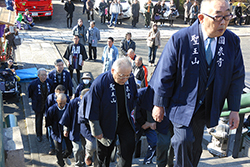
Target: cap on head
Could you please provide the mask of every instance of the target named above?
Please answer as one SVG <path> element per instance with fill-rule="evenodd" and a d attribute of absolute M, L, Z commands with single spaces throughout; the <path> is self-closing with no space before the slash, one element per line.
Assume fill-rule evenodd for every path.
<path fill-rule="evenodd" d="M 88 73 L 83 73 L 81 80 L 82 79 L 92 79 L 90 74 Z"/>

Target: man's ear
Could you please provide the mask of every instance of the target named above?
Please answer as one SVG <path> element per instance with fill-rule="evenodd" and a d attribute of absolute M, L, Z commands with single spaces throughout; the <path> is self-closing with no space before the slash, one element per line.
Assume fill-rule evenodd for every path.
<path fill-rule="evenodd" d="M 113 75 L 114 73 L 114 69 L 112 67 L 111 72 Z"/>
<path fill-rule="evenodd" d="M 202 22 L 203 24 L 204 18 L 204 14 L 200 14 L 199 13 L 198 18 L 201 24 Z"/>

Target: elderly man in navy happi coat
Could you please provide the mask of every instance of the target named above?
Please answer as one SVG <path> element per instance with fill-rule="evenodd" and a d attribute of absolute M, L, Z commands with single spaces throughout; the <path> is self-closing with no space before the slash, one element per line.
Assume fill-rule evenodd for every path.
<path fill-rule="evenodd" d="M 47 118 L 47 114 L 48 108 L 55 104 L 56 103 L 57 95 L 61 93 L 65 93 L 66 90 L 64 86 L 62 85 L 58 85 L 55 89 L 54 93 L 52 93 L 49 95 L 47 97 L 45 105 L 45 119 Z M 50 148 L 49 155 L 53 155 L 55 152 L 55 146 L 53 140 L 51 136 L 51 129 L 50 125 L 47 129 L 48 139 L 50 144 Z M 69 103 L 70 99 L 66 94 L 67 98 L 67 103 Z"/>
<path fill-rule="evenodd" d="M 88 94 L 87 95 L 86 117 L 89 121 L 91 129 L 92 135 L 97 138 L 97 148 L 98 152 L 97 155 L 100 167 L 101 165 L 109 166 L 110 160 L 110 156 L 115 144 L 117 134 L 120 142 L 121 150 L 121 155 L 119 159 L 118 166 L 131 166 L 132 162 L 132 156 L 134 151 L 135 143 L 135 134 L 134 123 L 131 116 L 131 113 L 135 106 L 137 95 L 137 91 L 135 82 L 132 73 L 132 67 L 131 63 L 129 59 L 124 57 L 116 60 L 113 65 L 111 71 L 103 73 L 96 78 L 93 83 Z"/>
<path fill-rule="evenodd" d="M 38 72 L 38 78 L 34 80 L 29 84 L 28 89 L 28 97 L 31 98 L 32 102 L 32 109 L 33 109 L 35 113 L 36 127 L 36 133 L 38 142 L 41 142 L 42 140 L 42 125 L 43 115 L 45 111 L 45 102 L 47 98 L 47 97 L 51 92 L 52 81 L 49 79 L 47 79 L 47 73 L 46 69 L 42 68 L 39 68 L 37 74 Z"/>
<path fill-rule="evenodd" d="M 171 140 L 175 152 L 176 162 L 175 166 L 197 166 L 202 152 L 201 143 L 205 124 L 208 127 L 213 127 L 217 125 L 223 106 L 225 99 L 227 99 L 230 112 L 229 120 L 230 128 L 233 129 L 237 128 L 239 123 L 239 112 L 241 95 L 244 85 L 244 80 L 245 74 L 243 60 L 240 45 L 240 38 L 230 31 L 226 29 L 232 16 L 230 13 L 230 6 L 228 0 L 203 0 L 201 4 L 201 14 L 199 14 L 198 19 L 192 26 L 181 30 L 172 36 L 165 47 L 152 77 L 150 83 L 155 92 L 154 101 L 153 117 L 156 121 L 161 122 L 164 114 L 164 107 L 168 108 L 169 117 L 174 127 L 174 135 Z"/>
<path fill-rule="evenodd" d="M 58 165 L 62 167 L 66 164 L 65 163 L 63 159 L 62 148 L 62 142 L 64 138 L 64 140 L 66 144 L 67 149 L 66 149 L 64 154 L 67 155 L 71 155 L 72 151 L 72 146 L 71 142 L 67 136 L 63 134 L 63 127 L 59 122 L 66 109 L 68 105 L 67 102 L 67 98 L 65 94 L 63 93 L 62 93 L 57 96 L 57 103 L 52 106 L 48 109 L 46 121 L 46 127 L 51 126 L 52 128 L 51 132 L 51 136 L 54 141 L 57 160 Z"/>
<path fill-rule="evenodd" d="M 54 64 L 56 69 L 52 70 L 47 77 L 53 81 L 52 92 L 54 92 L 55 88 L 60 84 L 64 86 L 66 90 L 65 93 L 68 94 L 71 99 L 73 93 L 72 92 L 73 84 L 70 75 L 70 73 L 65 70 L 64 69 L 64 64 L 62 60 L 63 59 L 57 59 Z"/>
<path fill-rule="evenodd" d="M 70 102 L 59 123 L 64 126 L 65 126 L 64 131 L 65 131 L 64 134 L 68 134 L 67 135 L 72 142 L 73 146 L 73 152 L 75 160 L 75 166 L 80 166 L 84 165 L 84 158 L 85 154 L 84 151 L 84 147 L 87 141 L 85 139 L 80 133 L 80 124 L 78 120 L 78 111 L 80 102 L 86 92 L 88 92 L 89 89 L 87 88 L 83 90 L 82 89 L 80 96 L 81 97 L 77 97 Z M 91 164 L 86 164 L 89 165 Z"/>

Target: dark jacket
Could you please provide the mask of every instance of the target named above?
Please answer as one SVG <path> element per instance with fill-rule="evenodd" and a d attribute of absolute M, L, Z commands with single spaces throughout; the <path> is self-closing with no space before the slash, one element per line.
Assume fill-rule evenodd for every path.
<path fill-rule="evenodd" d="M 242 15 L 242 7 L 240 6 L 238 7 L 237 5 L 235 8 L 234 14 L 235 12 L 235 14 L 239 19 Z"/>
<path fill-rule="evenodd" d="M 51 126 L 52 128 L 51 135 L 52 139 L 53 139 L 60 143 L 62 142 L 63 134 L 63 125 L 59 124 L 59 122 L 62 116 L 65 111 L 66 110 L 62 111 L 59 111 L 57 103 L 53 105 L 48 109 L 46 120 L 46 127 Z M 68 104 L 66 104 L 65 106 L 65 110 L 67 108 Z M 59 113 L 59 112 L 64 112 L 60 114 Z"/>
<path fill-rule="evenodd" d="M 73 17 L 73 13 L 75 9 L 75 7 L 72 1 L 70 4 L 68 1 L 65 3 L 64 9 L 67 13 L 66 17 Z"/>
<path fill-rule="evenodd" d="M 215 66 L 211 68 L 211 74 L 213 73 L 215 77 L 211 78 L 199 73 L 203 72 L 201 64 L 201 60 L 204 59 L 205 52 L 203 38 L 201 32 L 198 19 L 192 26 L 183 29 L 174 34 L 170 39 L 166 45 L 152 77 L 149 84 L 154 90 L 154 105 L 159 106 L 166 107 L 170 120 L 174 123 L 186 126 L 189 126 L 193 116 L 198 107 L 205 103 L 210 105 L 206 105 L 206 109 L 210 114 L 210 119 L 208 118 L 210 122 L 209 124 L 205 123 L 207 127 L 212 127 L 217 125 L 226 97 L 230 111 L 239 111 L 241 96 L 243 90 L 244 84 L 245 73 L 242 55 L 240 45 L 240 41 L 239 37 L 229 30 L 226 30 L 222 36 L 218 37 L 216 49 L 214 57 Z M 205 99 L 197 97 L 200 88 L 204 88 L 206 97 Z M 207 80 L 205 86 L 201 87 L 200 80 Z"/>
<path fill-rule="evenodd" d="M 93 82 L 88 93 L 84 96 L 87 96 L 87 100 L 86 113 L 85 118 L 91 121 L 98 121 L 100 125 L 104 138 L 111 139 L 111 140 L 115 139 L 118 122 L 118 116 L 117 99 L 115 87 L 115 82 L 111 73 L 111 71 L 106 71 L 108 72 L 103 73 L 96 78 Z M 133 77 L 130 77 L 124 86 L 125 92 L 126 115 L 129 121 L 132 128 L 134 129 L 134 123 L 132 120 L 131 112 L 132 112 L 135 106 L 137 97 L 137 90 L 135 82 Z M 93 131 L 91 130 L 93 135 L 94 135 Z"/>
<path fill-rule="evenodd" d="M 90 87 L 92 83 L 91 80 L 87 85 L 83 83 L 81 83 L 76 87 L 75 94 L 75 98 L 80 96 L 82 90 L 86 88 L 90 88 Z"/>
<path fill-rule="evenodd" d="M 126 38 L 122 40 L 120 44 L 121 51 L 124 56 L 128 55 L 127 54 L 128 49 L 132 48 L 135 52 L 136 45 L 135 43 L 131 38 L 129 44 L 126 39 Z"/>
<path fill-rule="evenodd" d="M 107 3 L 103 2 L 100 2 L 99 7 L 99 12 L 100 16 L 105 16 L 105 8 L 108 7 Z"/>
<path fill-rule="evenodd" d="M 83 45 L 79 43 L 76 45 L 73 43 L 72 43 L 68 45 L 63 57 L 69 61 L 69 69 L 74 69 L 73 64 L 73 54 L 72 52 L 73 46 L 78 49 L 76 49 L 76 54 L 78 54 L 77 65 L 77 69 L 80 70 L 82 69 L 81 62 L 87 59 L 87 56 L 86 51 L 84 45 Z"/>
<path fill-rule="evenodd" d="M 45 109 L 45 102 L 47 98 L 47 96 L 51 93 L 52 81 L 50 79 L 46 79 L 46 82 L 45 80 L 47 87 L 47 92 L 45 92 L 45 97 L 43 94 L 41 88 L 41 82 L 39 78 L 37 78 L 30 83 L 28 87 L 28 97 L 32 99 L 32 108 L 35 112 L 43 112 Z"/>
<path fill-rule="evenodd" d="M 65 93 L 67 94 L 68 92 L 69 96 L 73 96 L 72 95 L 73 90 L 72 92 L 73 85 L 72 80 L 70 76 L 69 72 L 68 72 L 65 70 L 62 71 L 61 76 L 61 82 L 59 83 L 57 79 L 57 76 L 56 69 L 52 70 L 48 75 L 48 78 L 52 80 L 53 84 L 51 90 L 51 92 L 54 92 L 56 87 L 61 84 L 65 87 L 66 91 Z"/>
<path fill-rule="evenodd" d="M 78 97 L 70 101 L 64 113 L 59 122 L 59 124 L 66 126 L 68 129 L 69 135 L 69 139 L 72 141 L 80 141 L 80 124 L 78 122 L 78 110 L 80 101 L 81 101 L 80 97 Z"/>
<path fill-rule="evenodd" d="M 132 6 L 132 17 L 139 17 L 139 13 L 140 7 L 139 3 L 135 3 L 137 4 L 133 3 Z"/>

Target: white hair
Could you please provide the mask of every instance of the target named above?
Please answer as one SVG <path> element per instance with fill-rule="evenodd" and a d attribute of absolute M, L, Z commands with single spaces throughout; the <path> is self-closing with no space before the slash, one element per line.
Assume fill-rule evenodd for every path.
<path fill-rule="evenodd" d="M 127 57 L 123 57 L 118 59 L 113 63 L 112 68 L 113 69 L 117 71 L 121 66 L 129 68 L 132 68 L 132 65 L 130 59 Z"/>
<path fill-rule="evenodd" d="M 39 68 L 37 72 L 37 75 L 39 75 L 41 71 L 45 71 L 47 73 L 46 69 L 44 68 Z"/>
<path fill-rule="evenodd" d="M 218 2 L 218 1 L 222 2 L 226 2 L 228 5 L 228 7 L 229 5 L 230 7 L 229 2 L 228 0 L 202 0 L 201 4 L 200 7 L 201 5 L 200 9 L 200 13 L 206 13 L 209 11 L 207 10 L 211 8 L 209 8 L 211 2 L 215 1 Z"/>

